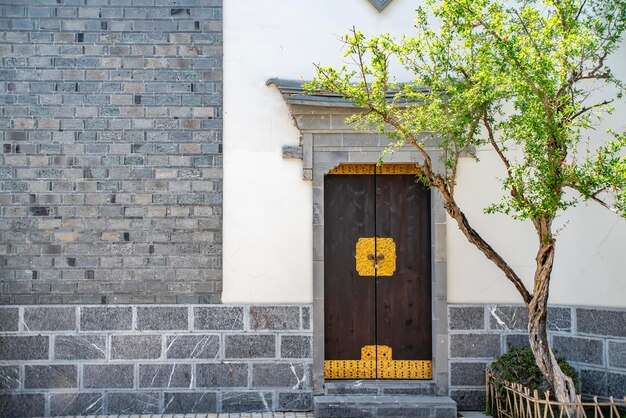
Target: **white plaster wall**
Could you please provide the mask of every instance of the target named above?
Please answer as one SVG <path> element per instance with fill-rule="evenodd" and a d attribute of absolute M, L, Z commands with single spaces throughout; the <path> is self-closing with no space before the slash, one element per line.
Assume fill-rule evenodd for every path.
<path fill-rule="evenodd" d="M 286 303 L 312 302 L 311 183 L 302 180 L 300 160 L 282 160 L 281 145 L 298 143 L 299 134 L 279 93 L 264 83 L 271 77 L 308 80 L 314 75 L 313 63 L 338 64 L 342 49 L 338 37 L 355 25 L 370 35 L 386 32 L 398 35 L 411 32 L 415 0 L 395 0 L 381 15 L 365 0 L 318 0 L 314 2 L 299 0 L 227 0 L 224 7 L 224 302 Z M 567 218 L 568 225 L 559 235 L 557 259 L 551 291 L 553 303 L 584 305 L 624 306 L 626 298 L 626 274 L 621 267 L 626 240 L 626 221 L 591 205 L 574 210 Z M 532 227 L 500 215 L 484 215 L 481 209 L 498 198 L 499 186 L 492 174 L 498 171 L 498 162 L 490 152 L 480 152 L 481 163 L 464 160 L 457 190 L 470 220 L 524 277 L 532 277 L 535 242 Z M 451 303 L 520 302 L 514 289 L 488 261 L 467 243 L 451 221 L 448 225 L 448 296 Z M 621 107 L 609 125 L 624 128 L 625 108 Z M 626 62 L 619 69 L 626 79 Z M 479 184 L 477 178 L 488 180 Z"/>
<path fill-rule="evenodd" d="M 314 1 L 292 0 L 226 0 L 224 5 L 224 258 L 223 302 L 312 302 L 312 206 L 311 183 L 302 180 L 302 163 L 298 160 L 282 160 L 282 144 L 298 144 L 300 134 L 293 124 L 286 105 L 276 89 L 265 85 L 268 79 L 274 77 L 299 80 L 312 78 L 314 71 L 313 63 L 336 63 L 341 53 L 341 45 L 337 39 L 355 25 L 373 35 L 381 32 L 404 33 L 412 27 L 414 0 L 396 0 L 380 15 L 367 0 L 318 0 Z"/>

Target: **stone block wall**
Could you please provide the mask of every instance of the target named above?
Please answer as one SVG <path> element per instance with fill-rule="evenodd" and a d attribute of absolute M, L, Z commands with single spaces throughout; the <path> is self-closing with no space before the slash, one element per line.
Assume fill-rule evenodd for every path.
<path fill-rule="evenodd" d="M 456 400 L 460 410 L 484 410 L 485 368 L 490 365 L 495 356 L 502 354 L 511 346 L 528 345 L 527 326 L 528 313 L 525 307 L 517 305 L 448 305 L 448 312 L 450 384 L 452 398 Z M 580 379 L 580 392 L 584 395 L 612 396 L 619 398 L 626 396 L 626 309 L 604 309 L 558 306 L 549 307 L 549 332 L 552 346 L 577 369 Z"/>
<path fill-rule="evenodd" d="M 312 410 L 311 367 L 312 329 L 309 305 L 118 305 L 36 306 L 0 307 L 0 416 L 41 416 L 269 411 Z"/>
<path fill-rule="evenodd" d="M 219 303 L 221 290 L 222 133 L 222 0 L 14 0 L 0 3 L 0 263 L 0 304 L 101 303 Z"/>

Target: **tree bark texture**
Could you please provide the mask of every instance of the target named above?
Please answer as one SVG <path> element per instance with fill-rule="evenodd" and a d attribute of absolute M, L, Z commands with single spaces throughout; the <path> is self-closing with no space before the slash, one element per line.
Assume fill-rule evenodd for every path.
<path fill-rule="evenodd" d="M 547 307 L 549 292 L 550 277 L 554 261 L 555 248 L 554 241 L 549 231 L 551 222 L 540 221 L 535 223 L 540 237 L 540 246 L 536 258 L 536 269 L 534 279 L 534 288 L 532 298 L 528 305 L 529 319 L 528 324 L 529 342 L 539 368 L 552 388 L 555 397 L 559 402 L 568 403 L 576 403 L 576 390 L 573 380 L 562 371 L 549 344 L 547 329 Z"/>

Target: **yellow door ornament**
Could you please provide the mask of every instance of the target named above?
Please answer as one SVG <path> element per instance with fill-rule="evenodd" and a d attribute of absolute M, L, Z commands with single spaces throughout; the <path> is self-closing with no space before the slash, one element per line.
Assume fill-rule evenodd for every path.
<path fill-rule="evenodd" d="M 356 265 L 356 270 L 359 275 L 364 277 L 385 276 L 392 276 L 396 269 L 396 244 L 392 238 L 360 238 L 357 240 L 355 253 Z"/>
<path fill-rule="evenodd" d="M 385 345 L 367 345 L 361 348 L 361 360 L 325 360 L 325 379 L 350 379 L 367 378 L 390 379 L 432 379 L 432 360 L 394 360 L 392 354 L 392 348 Z"/>

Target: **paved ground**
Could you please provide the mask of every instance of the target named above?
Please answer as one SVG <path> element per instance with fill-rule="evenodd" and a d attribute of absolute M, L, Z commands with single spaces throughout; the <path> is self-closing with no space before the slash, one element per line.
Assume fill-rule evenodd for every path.
<path fill-rule="evenodd" d="M 291 413 L 249 413 L 201 414 L 176 414 L 160 415 L 156 414 L 152 415 L 148 414 L 144 415 L 104 415 L 80 417 L 61 417 L 64 418 L 314 418 L 314 414 L 312 412 L 300 413 Z M 473 412 L 461 412 L 464 418 L 482 418 L 488 416 L 480 412 Z"/>
<path fill-rule="evenodd" d="M 79 417 L 77 416 L 57 417 L 60 418 L 314 418 L 314 414 L 311 412 L 274 413 L 237 413 L 205 414 L 167 414 L 163 415 L 157 414 L 152 414 L 116 415 L 99 415 L 83 416 Z"/>

